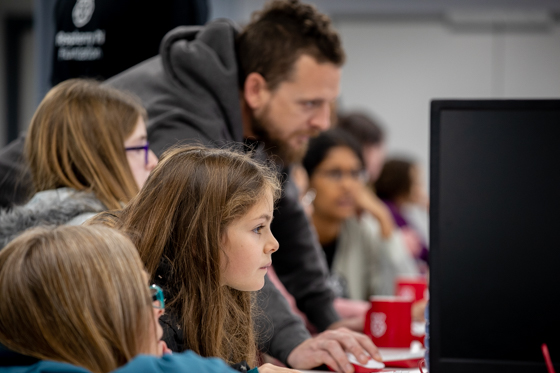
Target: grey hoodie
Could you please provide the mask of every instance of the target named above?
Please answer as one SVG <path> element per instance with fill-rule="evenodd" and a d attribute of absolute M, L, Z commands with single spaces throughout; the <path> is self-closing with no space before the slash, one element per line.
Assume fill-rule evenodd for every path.
<path fill-rule="evenodd" d="M 34 195 L 32 199 L 26 204 L 22 206 L 17 206 L 10 210 L 0 210 L 0 249 L 25 230 L 34 227 L 43 225 L 54 226 L 66 224 L 73 225 L 78 225 L 98 213 L 107 209 L 92 193 L 80 192 L 70 188 L 61 188 L 57 189 L 43 191 Z"/>
<path fill-rule="evenodd" d="M 243 133 L 235 46 L 236 26 L 228 20 L 217 20 L 204 27 L 179 27 L 168 33 L 162 42 L 159 55 L 120 74 L 108 81 L 110 85 L 138 95 L 149 113 L 148 136 L 152 148 L 159 156 L 166 149 L 174 144 L 200 142 L 210 145 L 219 145 L 225 142 L 243 141 Z M 298 306 L 321 332 L 339 317 L 333 307 L 334 294 L 327 283 L 328 271 L 324 255 L 304 213 L 298 201 L 298 191 L 289 178 L 288 170 L 284 170 L 283 194 L 274 213 L 272 231 L 280 244 L 280 250 L 273 255 L 273 266 L 279 278 L 296 300 Z M 303 327 L 303 322 L 291 315 L 289 307 L 268 280 L 259 295 L 265 314 L 272 324 L 272 338 L 265 350 L 285 363 L 291 350 L 309 336 Z"/>

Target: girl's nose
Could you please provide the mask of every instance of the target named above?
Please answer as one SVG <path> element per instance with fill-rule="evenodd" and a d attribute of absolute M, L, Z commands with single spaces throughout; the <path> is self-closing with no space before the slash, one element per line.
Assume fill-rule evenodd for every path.
<path fill-rule="evenodd" d="M 270 234 L 271 238 L 265 249 L 268 254 L 268 252 L 272 253 L 276 252 L 279 248 L 279 244 L 278 242 L 272 234 Z"/>

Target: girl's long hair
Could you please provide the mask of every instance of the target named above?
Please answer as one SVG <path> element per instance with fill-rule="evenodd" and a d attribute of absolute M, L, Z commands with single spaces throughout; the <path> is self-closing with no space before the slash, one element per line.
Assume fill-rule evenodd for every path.
<path fill-rule="evenodd" d="M 118 232 L 107 227 L 61 226 L 56 228 L 33 228 L 15 239 L 0 252 L 0 342 L 14 351 L 41 359 L 64 362 L 85 368 L 95 373 L 111 372 L 138 354 L 150 352 L 150 336 L 156 334 L 150 296 L 142 263 L 136 249 L 129 239 Z M 153 334 L 149 328 L 154 328 Z"/>
<path fill-rule="evenodd" d="M 116 209 L 121 207 L 122 202 L 126 203 L 137 193 L 138 189 L 129 166 L 124 148 L 124 141 L 132 134 L 139 119 L 147 117 L 145 109 L 131 96 L 115 89 L 92 80 L 70 79 L 59 84 L 50 90 L 40 104 L 31 121 L 25 144 L 25 154 L 32 176 L 35 192 L 62 187 L 66 187 L 93 192 L 100 201 L 108 208 Z"/>
<path fill-rule="evenodd" d="M 222 238 L 230 222 L 242 216 L 270 190 L 276 201 L 280 192 L 280 184 L 275 170 L 252 159 L 250 155 L 223 149 L 209 149 L 202 146 L 189 146 L 168 150 L 151 174 L 142 190 L 121 212 L 115 224 L 129 235 L 136 246 L 149 273 L 154 274 L 154 282 L 160 281 L 155 275 L 158 268 L 165 262 L 169 270 L 164 275 L 164 289 L 170 297 L 168 311 L 178 316 L 185 342 L 184 347 L 204 356 L 217 356 L 232 364 L 245 360 L 251 365 L 255 365 L 256 349 L 251 310 L 252 306 L 251 293 L 234 289 L 220 284 L 220 255 Z"/>

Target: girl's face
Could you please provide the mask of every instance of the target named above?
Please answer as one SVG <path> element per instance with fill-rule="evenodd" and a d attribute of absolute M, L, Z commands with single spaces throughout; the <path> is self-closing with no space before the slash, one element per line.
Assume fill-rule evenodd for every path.
<path fill-rule="evenodd" d="M 227 228 L 222 241 L 221 264 L 221 284 L 242 291 L 255 291 L 261 289 L 264 285 L 264 277 L 272 263 L 271 254 L 278 250 L 279 244 L 271 233 L 270 226 L 273 216 L 273 197 L 271 191 L 267 191 L 262 199 L 249 210 L 246 214 L 232 222 Z"/>
<path fill-rule="evenodd" d="M 150 173 L 157 164 L 158 160 L 156 156 L 149 148 L 147 152 L 143 149 L 137 150 L 127 150 L 126 153 L 129 165 L 139 189 L 142 188 Z M 142 117 L 139 117 L 133 133 L 125 140 L 124 144 L 125 148 L 133 148 L 145 146 L 147 143 L 147 136 L 146 125 Z"/>
<path fill-rule="evenodd" d="M 316 195 L 314 201 L 314 216 L 319 216 L 330 219 L 338 220 L 342 221 L 354 215 L 357 207 L 354 195 L 363 185 L 363 173 L 361 161 L 350 148 L 343 146 L 338 146 L 330 149 L 324 159 L 316 168 L 310 178 L 310 187 L 316 190 Z"/>

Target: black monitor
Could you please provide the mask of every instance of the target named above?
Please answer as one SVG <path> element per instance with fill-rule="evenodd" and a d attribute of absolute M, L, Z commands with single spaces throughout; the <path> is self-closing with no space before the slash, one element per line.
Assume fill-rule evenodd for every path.
<path fill-rule="evenodd" d="M 556 370 L 560 372 L 560 100 L 436 100 L 431 103 L 430 247 L 430 373 L 506 373 L 547 372 L 540 344 L 547 343 Z"/>

